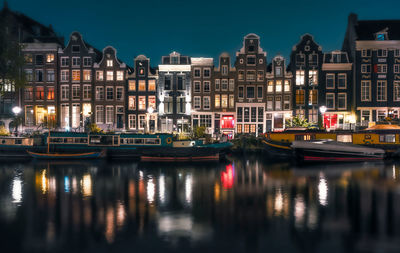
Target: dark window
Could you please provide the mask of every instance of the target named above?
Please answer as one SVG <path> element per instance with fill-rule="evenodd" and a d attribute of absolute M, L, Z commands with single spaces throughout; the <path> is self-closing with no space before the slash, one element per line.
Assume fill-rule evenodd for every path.
<path fill-rule="evenodd" d="M 35 57 L 35 61 L 36 65 L 43 65 L 44 59 L 43 55 L 36 55 Z"/>
<path fill-rule="evenodd" d="M 258 107 L 258 122 L 263 122 L 264 107 L 263 109 L 263 107 Z"/>
<path fill-rule="evenodd" d="M 237 110 L 237 118 L 238 122 L 242 122 L 243 116 L 243 111 L 242 107 L 238 107 Z"/>
<path fill-rule="evenodd" d="M 177 78 L 178 86 L 178 90 L 183 90 L 184 89 L 183 86 L 183 77 L 179 76 Z"/>
<path fill-rule="evenodd" d="M 244 98 L 244 87 L 240 86 L 242 87 L 239 87 L 238 93 L 238 97 L 240 98 Z"/>
<path fill-rule="evenodd" d="M 171 90 L 171 77 L 167 76 L 169 77 L 165 77 L 165 90 Z"/>
<path fill-rule="evenodd" d="M 305 63 L 305 59 L 304 54 L 297 54 L 296 57 L 296 64 L 300 65 L 298 64 L 303 64 Z"/>
<path fill-rule="evenodd" d="M 256 122 L 257 117 L 256 113 L 257 115 L 257 107 L 251 107 L 251 122 Z"/>
<path fill-rule="evenodd" d="M 256 64 L 256 60 L 255 56 L 248 56 L 247 59 L 247 64 L 251 65 L 255 65 Z"/>
<path fill-rule="evenodd" d="M 260 86 L 258 87 L 257 88 L 257 98 L 262 99 L 263 97 L 263 88 L 264 87 Z"/>
<path fill-rule="evenodd" d="M 255 48 L 254 45 L 250 45 L 248 48 L 249 53 L 250 52 L 254 52 Z"/>
<path fill-rule="evenodd" d="M 244 122 L 249 122 L 249 116 L 250 112 L 249 107 L 245 107 L 244 110 Z"/>
<path fill-rule="evenodd" d="M 72 48 L 72 52 L 75 53 L 79 53 L 80 51 L 80 46 L 78 45 L 73 45 Z"/>
<path fill-rule="evenodd" d="M 254 95 L 255 88 L 253 87 L 247 87 L 247 98 L 255 98 L 255 93 Z"/>

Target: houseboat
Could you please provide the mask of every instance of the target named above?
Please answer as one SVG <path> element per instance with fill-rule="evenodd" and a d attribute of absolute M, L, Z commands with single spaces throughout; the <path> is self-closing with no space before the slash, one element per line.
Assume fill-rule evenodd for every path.
<path fill-rule="evenodd" d="M 36 142 L 34 138 L 28 137 L 17 137 L 3 136 L 1 137 L 0 138 L 0 159 L 12 159 L 29 158 L 30 156 L 24 151 L 28 149 L 31 150 L 38 150 L 37 147 L 39 143 Z"/>
<path fill-rule="evenodd" d="M 385 150 L 387 157 L 400 156 L 400 126 L 394 125 L 386 125 L 378 125 L 362 130 L 354 132 L 348 131 L 340 131 L 328 132 L 321 130 L 292 129 L 281 132 L 277 132 L 265 133 L 263 137 L 263 143 L 266 151 L 277 156 L 293 156 L 293 150 L 291 146 L 294 141 L 307 141 L 325 139 L 333 140 L 339 142 L 355 144 L 373 148 L 377 148 Z"/>
<path fill-rule="evenodd" d="M 291 146 L 292 150 L 293 149 L 296 160 L 300 161 L 311 162 L 346 162 L 363 161 L 380 160 L 384 159 L 385 155 L 385 151 L 382 149 L 374 148 L 358 145 L 330 140 L 313 140 L 309 141 L 294 141 Z"/>

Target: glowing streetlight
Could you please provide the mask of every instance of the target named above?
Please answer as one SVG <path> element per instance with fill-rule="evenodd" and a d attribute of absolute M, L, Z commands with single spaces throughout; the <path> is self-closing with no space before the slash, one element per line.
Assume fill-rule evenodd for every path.
<path fill-rule="evenodd" d="M 153 107 L 149 107 L 147 111 L 148 111 L 148 113 L 152 114 L 154 112 L 154 108 Z"/>
<path fill-rule="evenodd" d="M 16 106 L 12 108 L 12 111 L 15 115 L 16 116 L 23 110 L 18 106 Z"/>
<path fill-rule="evenodd" d="M 325 106 L 321 106 L 319 109 L 322 115 L 322 120 L 323 126 L 325 129 L 324 115 L 325 111 L 326 113 L 327 107 Z"/>

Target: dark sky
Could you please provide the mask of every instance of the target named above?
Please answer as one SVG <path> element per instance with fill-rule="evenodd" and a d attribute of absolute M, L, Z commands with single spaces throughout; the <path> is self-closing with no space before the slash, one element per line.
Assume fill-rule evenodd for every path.
<path fill-rule="evenodd" d="M 325 51 L 340 49 L 347 24 L 348 13 L 353 12 L 358 14 L 359 19 L 400 19 L 400 0 L 339 0 L 323 1 L 305 0 L 301 1 L 291 0 L 280 1 L 258 0 L 203 0 L 199 1 L 183 0 L 73 0 L 66 1 L 56 0 L 8 0 L 10 9 L 19 11 L 47 25 L 51 23 L 56 31 L 67 38 L 75 30 L 81 32 L 85 40 L 100 50 L 109 44 L 117 49 L 119 58 L 132 65 L 134 56 L 144 54 L 152 59 L 152 65 L 159 64 L 162 55 L 167 55 L 174 50 L 186 55 L 198 57 L 214 57 L 215 63 L 219 54 L 225 51 L 232 55 L 241 48 L 243 37 L 249 33 L 257 33 L 261 38 L 261 47 L 267 52 L 268 62 L 278 53 L 288 57 L 292 48 L 304 33 L 310 33 Z"/>

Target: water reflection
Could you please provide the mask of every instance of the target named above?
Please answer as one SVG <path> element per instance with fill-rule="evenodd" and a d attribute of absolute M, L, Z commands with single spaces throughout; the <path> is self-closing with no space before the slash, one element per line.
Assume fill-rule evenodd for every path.
<path fill-rule="evenodd" d="M 154 165 L 119 162 L 109 163 L 103 162 L 79 163 L 36 163 L 0 165 L 0 242 L 9 247 L 8 251 L 57 251 L 61 248 L 66 251 L 95 251 L 106 244 L 111 249 L 135 249 L 146 251 L 186 251 L 197 249 L 206 251 L 259 252 L 271 251 L 292 252 L 316 252 L 324 248 L 339 252 L 357 252 L 371 249 L 382 248 L 384 252 L 400 252 L 400 182 L 398 175 L 400 165 L 396 163 L 368 163 L 296 167 L 288 163 L 271 163 L 259 157 L 233 158 L 230 163 L 211 165 Z M 7 244 L 6 241 L 17 241 L 19 244 Z"/>

